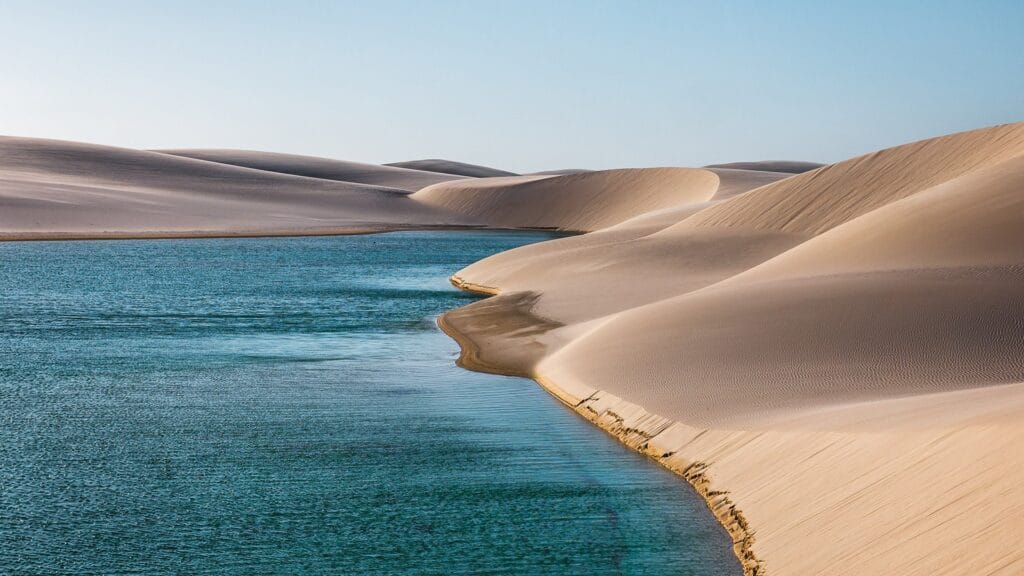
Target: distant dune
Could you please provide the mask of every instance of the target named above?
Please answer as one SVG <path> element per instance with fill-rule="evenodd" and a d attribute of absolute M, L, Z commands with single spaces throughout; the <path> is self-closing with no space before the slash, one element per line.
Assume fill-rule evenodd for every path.
<path fill-rule="evenodd" d="M 438 323 L 463 346 L 462 364 L 475 369 L 529 376 L 595 424 L 689 480 L 729 531 L 748 575 L 1014 575 L 1024 573 L 1024 487 L 1024 122 L 976 130 L 897 146 L 827 166 L 802 161 L 739 162 L 706 167 L 568 171 L 522 175 L 438 159 L 381 166 L 262 152 L 211 150 L 141 151 L 48 140 L 0 137 L 0 239 L 359 232 L 424 227 L 540 228 L 587 233 L 506 251 L 468 266 L 451 278 L 457 286 L 494 296 L 445 314 Z"/>
<path fill-rule="evenodd" d="M 415 191 L 432 184 L 464 178 L 453 174 L 432 172 L 420 170 L 288 154 L 241 150 L 203 149 L 184 149 L 180 150 L 156 150 L 156 152 L 267 171 L 354 183 L 366 184 L 411 191 Z"/>
<path fill-rule="evenodd" d="M 415 193 L 411 198 L 424 204 L 440 207 L 494 227 L 545 228 L 578 231 L 588 231 L 612 225 L 646 212 L 709 199 L 717 187 L 718 177 L 711 171 L 685 168 L 611 170 L 561 175 L 539 175 L 452 181 L 435 185 Z"/>
<path fill-rule="evenodd" d="M 555 170 L 547 170 L 535 172 L 528 174 L 523 175 L 564 175 L 577 174 L 591 172 L 594 170 L 584 169 L 557 169 Z"/>
<path fill-rule="evenodd" d="M 226 235 L 349 232 L 429 225 L 455 225 L 464 223 L 458 217 L 409 200 L 406 190 L 267 171 L 153 152 L 52 140 L 0 137 L 0 239 Z"/>
<path fill-rule="evenodd" d="M 705 166 L 708 168 L 726 168 L 786 173 L 797 174 L 807 172 L 824 166 L 824 164 L 811 162 L 795 161 L 758 161 L 754 162 L 736 162 L 721 164 L 716 164 Z"/>
<path fill-rule="evenodd" d="M 511 176 L 515 176 L 519 174 L 489 167 L 441 159 L 425 159 L 390 163 L 384 165 L 403 168 L 478 178 Z"/>

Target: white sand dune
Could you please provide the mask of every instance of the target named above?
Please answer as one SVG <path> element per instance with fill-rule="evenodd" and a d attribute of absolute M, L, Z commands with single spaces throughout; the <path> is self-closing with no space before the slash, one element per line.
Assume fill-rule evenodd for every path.
<path fill-rule="evenodd" d="M 422 160 L 405 161 L 385 164 L 385 166 L 397 167 L 439 173 L 443 173 L 468 177 L 479 178 L 515 176 L 519 174 L 485 166 L 440 159 L 424 159 Z"/>
<path fill-rule="evenodd" d="M 436 183 L 460 179 L 464 176 L 397 167 L 298 155 L 245 150 L 217 149 L 177 149 L 173 150 L 154 150 L 156 152 L 273 172 L 393 188 L 412 192 Z"/>
<path fill-rule="evenodd" d="M 443 324 L 472 352 L 463 361 L 490 370 L 531 375 L 578 412 L 692 480 L 731 532 L 750 574 L 1018 574 L 1024 572 L 1024 550 L 1015 540 L 1024 523 L 1024 203 L 1024 124 L 1013 124 L 911 143 L 786 178 L 716 201 L 717 195 L 645 214 L 584 236 L 530 246 L 488 258 L 457 273 L 456 282 L 500 295 L 448 314 Z"/>
<path fill-rule="evenodd" d="M 679 172 L 674 181 L 665 180 L 665 184 L 675 186 L 673 193 L 658 199 L 666 203 L 681 202 L 673 206 L 648 212 L 591 233 L 523 247 L 496 255 L 469 266 L 457 275 L 464 280 L 483 286 L 499 286 L 505 292 L 538 291 L 544 295 L 534 305 L 537 313 L 571 323 L 578 323 L 675 295 L 736 274 L 794 245 L 799 239 L 787 234 L 723 231 L 705 231 L 686 237 L 652 235 L 701 210 L 746 191 L 785 178 L 787 174 L 726 169 Z M 611 188 L 618 191 L 624 205 L 631 206 L 633 195 L 631 188 Z M 594 292 L 593 286 L 606 284 L 621 288 Z M 586 209 L 575 210 L 569 206 L 570 215 Z"/>
<path fill-rule="evenodd" d="M 612 225 L 646 212 L 710 199 L 717 188 L 718 177 L 709 170 L 681 168 L 651 168 L 610 170 L 551 176 L 539 175 L 452 181 L 431 186 L 411 195 L 416 201 L 448 210 L 494 227 L 523 228 L 547 228 L 576 231 L 588 231 Z"/>
<path fill-rule="evenodd" d="M 660 274 L 685 278 L 684 289 L 646 307 L 625 311 L 572 345 L 578 363 L 552 361 L 562 371 L 570 364 L 582 372 L 573 377 L 590 383 L 601 372 L 614 389 L 642 368 L 658 395 L 649 399 L 662 407 L 672 394 L 668 381 L 688 382 L 684 412 L 671 412 L 677 419 L 699 424 L 717 423 L 719 406 L 730 417 L 787 404 L 787 395 L 810 401 L 816 391 L 838 400 L 1024 380 L 1021 358 L 1023 333 L 1012 338 L 1023 316 L 1014 311 L 1013 291 L 1024 293 L 1021 272 L 1012 265 L 1024 261 L 1024 195 L 1020 193 L 1020 155 L 1024 155 L 1024 127 L 1016 125 L 903 146 L 777 182 L 696 213 L 642 241 L 683 244 L 696 243 L 711 237 L 710 246 L 687 244 L 686 253 L 703 257 L 679 263 Z M 603 350 L 636 332 L 638 350 L 620 358 Z M 664 359 L 655 360 L 655 335 L 685 323 L 687 330 L 671 339 L 661 339 Z M 962 359 L 958 353 L 978 337 L 987 343 Z M 638 390 L 617 390 L 647 405 Z M 747 264 L 764 264 L 738 274 L 729 273 Z M 632 262 L 640 256 L 635 250 L 622 258 Z M 608 359 L 608 364 L 585 359 L 591 355 Z M 848 219 L 847 225 L 813 236 Z M 893 174 L 889 165 L 913 172 Z"/>
<path fill-rule="evenodd" d="M 1024 146 L 1024 125 L 1011 124 L 997 127 L 940 137 L 883 150 L 799 175 L 703 212 L 694 221 L 697 225 L 714 226 L 749 227 L 802 234 L 816 234 L 893 201 L 913 194 L 972 171 L 996 164 L 1021 154 Z"/>
<path fill-rule="evenodd" d="M 726 168 L 759 171 L 764 171 L 797 174 L 811 171 L 824 166 L 823 164 L 811 162 L 797 161 L 768 160 L 764 161 L 734 162 L 730 163 L 708 165 L 706 168 Z"/>
<path fill-rule="evenodd" d="M 529 173 L 523 175 L 564 175 L 584 173 L 594 171 L 589 169 L 557 169 L 553 170 L 547 170 Z"/>
<path fill-rule="evenodd" d="M 0 137 L 0 239 L 165 236 L 191 236 L 240 234 L 317 233 L 385 229 L 413 226 L 465 224 L 459 216 L 410 201 L 405 190 L 278 173 L 146 151 L 42 139 Z"/>

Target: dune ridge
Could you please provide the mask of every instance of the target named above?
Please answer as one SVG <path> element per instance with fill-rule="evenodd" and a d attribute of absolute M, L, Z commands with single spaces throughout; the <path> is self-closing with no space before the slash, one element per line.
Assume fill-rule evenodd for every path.
<path fill-rule="evenodd" d="M 397 167 L 298 155 L 245 150 L 221 149 L 167 149 L 154 152 L 273 172 L 353 183 L 380 186 L 413 192 L 429 185 L 441 182 L 466 178 L 462 176 Z"/>
<path fill-rule="evenodd" d="M 484 175 L 480 177 L 294 155 L 240 150 L 196 149 L 150 151 L 36 138 L 0 137 L 0 240 L 295 235 L 360 233 L 423 228 L 488 227 L 580 229 L 613 224 L 652 208 L 674 205 L 698 193 L 700 180 L 710 192 L 715 176 L 711 171 L 684 168 L 589 171 L 558 175 L 488 176 L 506 172 L 444 161 L 416 162 L 411 164 Z M 629 202 L 614 190 L 630 186 L 638 194 Z M 459 187 L 458 182 L 477 184 Z"/>
<path fill-rule="evenodd" d="M 458 217 L 409 200 L 406 190 L 286 174 L 147 151 L 43 139 L 0 137 L 0 239 L 245 235 L 383 230 L 413 226 L 470 225 Z"/>
<path fill-rule="evenodd" d="M 479 178 L 513 176 L 519 176 L 516 173 L 485 166 L 441 159 L 425 159 L 399 162 L 384 164 L 387 166 L 419 170 L 424 171 L 469 177 Z"/>
<path fill-rule="evenodd" d="M 519 248 L 475 263 L 453 275 L 455 285 L 497 295 L 446 315 L 444 329 L 478 347 L 463 363 L 485 362 L 489 370 L 529 375 L 578 413 L 691 481 L 729 531 L 747 574 L 1016 574 L 1024 570 L 1024 553 L 1013 536 L 1024 526 L 1024 418 L 1024 124 L 1010 124 L 911 143 L 770 182 L 644 214 L 585 235 Z"/>
<path fill-rule="evenodd" d="M 738 169 L 746 170 L 774 172 L 793 174 L 798 174 L 814 170 L 826 166 L 820 163 L 801 161 L 769 160 L 763 161 L 741 162 L 734 162 L 719 164 L 712 164 L 704 167 L 709 168 Z"/>
<path fill-rule="evenodd" d="M 834 226 L 901 198 L 906 197 L 961 175 L 996 164 L 1021 154 L 1024 149 L 1024 125 L 1018 123 L 944 136 L 886 149 L 798 175 L 772 186 L 766 186 L 755 193 L 703 212 L 691 222 L 696 225 L 711 226 L 747 226 L 795 233 L 818 234 Z"/>
<path fill-rule="evenodd" d="M 423 189 L 410 197 L 427 205 L 442 207 L 493 227 L 522 228 L 548 228 L 571 231 L 588 231 L 612 225 L 649 211 L 710 199 L 717 187 L 717 176 L 709 170 L 682 168 L 651 168 L 608 170 L 558 175 L 538 175 L 453 181 L 434 185 Z"/>

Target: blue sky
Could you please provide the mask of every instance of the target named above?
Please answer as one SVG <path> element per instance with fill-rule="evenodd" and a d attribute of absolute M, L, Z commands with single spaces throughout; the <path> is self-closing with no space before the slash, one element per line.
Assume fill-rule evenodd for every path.
<path fill-rule="evenodd" d="M 0 133 L 69 139 L 134 147 L 230 147 L 292 152 L 375 162 L 444 157 L 522 171 L 553 168 L 676 165 L 763 159 L 834 161 L 882 147 L 939 134 L 1024 119 L 1024 1 L 928 2 L 350 2 L 0 2 Z"/>

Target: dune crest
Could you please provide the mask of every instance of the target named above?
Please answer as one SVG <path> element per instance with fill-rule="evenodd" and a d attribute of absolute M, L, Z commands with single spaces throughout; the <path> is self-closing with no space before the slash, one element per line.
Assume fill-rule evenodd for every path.
<path fill-rule="evenodd" d="M 646 212 L 710 199 L 717 187 L 718 177 L 709 170 L 681 168 L 649 168 L 608 170 L 560 175 L 540 175 L 456 181 L 434 185 L 415 193 L 411 198 L 426 205 L 437 206 L 494 227 L 523 228 L 548 228 L 572 231 L 588 231 L 612 225 Z"/>
<path fill-rule="evenodd" d="M 385 164 L 385 166 L 397 167 L 439 173 L 478 178 L 515 176 L 519 174 L 485 166 L 440 159 L 424 159 L 418 160 L 397 162 Z"/>
<path fill-rule="evenodd" d="M 811 171 L 826 166 L 823 164 L 813 162 L 769 160 L 764 161 L 740 162 L 735 162 L 720 164 L 712 164 L 704 167 L 709 168 L 736 169 L 746 170 L 798 174 Z"/>
<path fill-rule="evenodd" d="M 691 221 L 692 225 L 749 227 L 801 234 L 817 234 L 869 211 L 970 172 L 995 165 L 1024 153 L 1024 124 L 1018 123 L 954 134 L 886 149 L 807 172 L 703 212 Z"/>
<path fill-rule="evenodd" d="M 408 200 L 406 190 L 275 172 L 154 152 L 54 140 L 0 136 L 0 239 L 38 239 L 335 233 L 395 229 L 418 226 L 472 224 L 455 215 Z"/>
<path fill-rule="evenodd" d="M 773 232 L 697 229 L 686 235 L 659 236 L 655 234 L 717 203 L 790 176 L 781 173 L 723 169 L 712 169 L 717 180 L 705 179 L 695 182 L 701 186 L 688 196 L 688 200 L 669 207 L 650 211 L 587 234 L 523 247 L 484 259 L 459 272 L 456 276 L 481 286 L 500 286 L 504 292 L 536 291 L 542 294 L 533 305 L 536 313 L 572 323 L 579 323 L 683 293 L 729 277 L 795 245 L 802 238 L 789 234 Z M 565 340 L 560 333 L 546 335 L 553 340 L 547 345 L 553 349 Z M 631 191 L 620 189 L 621 201 L 627 204 L 631 201 Z M 607 284 L 608 290 L 594 291 L 593 286 Z"/>
<path fill-rule="evenodd" d="M 179 149 L 175 150 L 154 150 L 160 153 L 286 174 L 393 188 L 412 192 L 435 183 L 465 178 L 462 176 L 389 166 L 297 155 L 246 150 L 206 149 Z"/>

